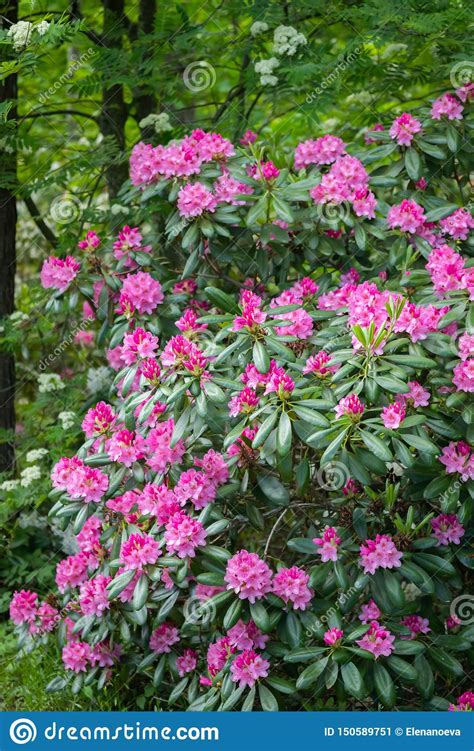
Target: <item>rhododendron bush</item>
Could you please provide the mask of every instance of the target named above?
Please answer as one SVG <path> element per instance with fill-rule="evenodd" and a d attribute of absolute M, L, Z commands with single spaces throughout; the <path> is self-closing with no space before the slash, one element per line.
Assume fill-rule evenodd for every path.
<path fill-rule="evenodd" d="M 153 707 L 204 710 L 355 708 L 473 709 L 474 696 L 465 677 L 474 638 L 468 589 L 472 560 L 469 544 L 474 478 L 474 310 L 473 221 L 469 208 L 469 118 L 472 84 L 371 130 L 351 145 L 332 135 L 312 137 L 290 150 L 274 150 L 249 130 L 235 146 L 220 134 L 197 131 L 167 146 L 139 143 L 131 154 L 130 177 L 120 199 L 130 207 L 130 223 L 114 235 L 92 227 L 68 257 L 47 259 L 40 274 L 43 287 L 54 290 L 47 310 L 81 302 L 95 317 L 111 374 L 109 393 L 83 416 L 84 444 L 75 456 L 63 457 L 52 469 L 51 513 L 76 534 L 77 552 L 58 564 L 54 593 L 15 592 L 10 609 L 23 647 L 57 639 L 63 661 L 48 689 L 119 686 L 148 687 Z"/>

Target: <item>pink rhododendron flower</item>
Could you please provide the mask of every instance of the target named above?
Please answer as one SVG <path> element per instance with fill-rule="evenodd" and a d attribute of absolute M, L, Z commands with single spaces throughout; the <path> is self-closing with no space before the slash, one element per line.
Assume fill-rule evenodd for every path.
<path fill-rule="evenodd" d="M 180 640 L 178 630 L 172 623 L 163 623 L 152 632 L 149 643 L 150 649 L 158 654 L 171 653 L 171 647 Z"/>
<path fill-rule="evenodd" d="M 474 218 L 468 210 L 464 208 L 459 208 L 448 216 L 440 220 L 440 224 L 442 229 L 443 234 L 448 234 L 455 240 L 466 240 L 471 229 L 474 229 Z"/>
<path fill-rule="evenodd" d="M 398 228 L 403 232 L 407 232 L 413 234 L 418 233 L 422 227 L 426 219 L 423 208 L 419 204 L 412 200 L 408 199 L 404 199 L 401 203 L 391 207 L 387 216 L 387 223 L 390 229 Z"/>
<path fill-rule="evenodd" d="M 201 510 L 214 501 L 216 496 L 216 484 L 204 473 L 191 468 L 181 474 L 179 479 L 174 489 L 175 495 L 183 507 L 187 501 L 191 501 L 196 510 Z"/>
<path fill-rule="evenodd" d="M 321 555 L 321 559 L 323 563 L 329 561 L 336 561 L 338 558 L 338 547 L 341 543 L 341 539 L 337 533 L 336 529 L 333 527 L 326 527 L 321 537 L 313 539 L 313 543 L 321 549 L 317 552 Z"/>
<path fill-rule="evenodd" d="M 401 624 L 408 628 L 410 632 L 410 636 L 403 636 L 400 638 L 407 640 L 411 640 L 416 638 L 418 634 L 425 634 L 430 632 L 429 622 L 427 618 L 424 618 L 418 615 L 410 615 L 405 617 L 401 620 Z"/>
<path fill-rule="evenodd" d="M 466 711 L 470 712 L 474 711 L 474 692 L 470 691 L 466 691 L 461 695 L 459 697 L 456 705 L 450 704 L 449 711 Z"/>
<path fill-rule="evenodd" d="M 121 562 L 126 570 L 134 570 L 132 569 L 142 570 L 144 566 L 155 563 L 161 553 L 157 542 L 149 535 L 137 533 L 133 533 L 126 541 L 122 543 L 119 557 Z"/>
<path fill-rule="evenodd" d="M 236 683 L 238 682 L 240 687 L 245 686 L 252 687 L 258 679 L 267 677 L 270 665 L 269 661 L 265 659 L 253 650 L 245 650 L 235 658 L 232 663 L 230 668 L 232 679 Z"/>
<path fill-rule="evenodd" d="M 194 557 L 196 554 L 196 548 L 205 545 L 207 533 L 200 522 L 196 519 L 187 515 L 183 512 L 178 512 L 172 515 L 166 524 L 164 537 L 169 555 L 176 553 L 179 558 Z"/>
<path fill-rule="evenodd" d="M 387 630 L 379 625 L 376 621 L 372 621 L 368 630 L 361 639 L 355 641 L 360 648 L 372 653 L 376 659 L 381 656 L 390 656 L 394 648 L 393 643 L 396 637 Z"/>
<path fill-rule="evenodd" d="M 143 458 L 145 449 L 144 440 L 140 434 L 127 430 L 125 428 L 116 432 L 106 443 L 106 451 L 110 458 L 119 463 L 123 464 L 127 467 L 131 467 L 133 463 L 139 459 Z"/>
<path fill-rule="evenodd" d="M 262 179 L 266 181 L 271 181 L 279 177 L 280 172 L 271 160 L 259 163 L 252 166 L 248 168 L 248 174 L 255 179 L 258 180 Z"/>
<path fill-rule="evenodd" d="M 265 387 L 265 394 L 274 393 L 283 401 L 289 399 L 295 387 L 295 384 L 292 378 L 285 372 L 283 368 L 276 368 L 272 373 Z"/>
<path fill-rule="evenodd" d="M 373 193 L 365 188 L 362 188 L 355 191 L 352 202 L 353 209 L 356 216 L 371 219 L 375 218 L 375 210 L 377 206 L 377 201 Z"/>
<path fill-rule="evenodd" d="M 100 538 L 103 526 L 101 519 L 94 515 L 92 515 L 87 519 L 78 535 L 76 535 L 76 540 L 82 552 L 87 553 L 97 553 L 100 549 Z"/>
<path fill-rule="evenodd" d="M 176 660 L 176 665 L 178 673 L 181 678 L 188 673 L 194 671 L 197 665 L 198 655 L 196 651 L 189 648 L 184 651 L 183 655 L 178 657 Z"/>
<path fill-rule="evenodd" d="M 177 204 L 179 212 L 184 218 L 193 218 L 197 216 L 201 216 L 204 212 L 214 212 L 217 205 L 217 200 L 213 193 L 209 190 L 200 182 L 193 183 L 189 183 L 183 186 L 179 191 Z"/>
<path fill-rule="evenodd" d="M 432 119 L 439 120 L 443 117 L 445 117 L 449 120 L 462 120 L 463 107 L 458 98 L 449 93 L 445 93 L 433 102 L 431 112 Z"/>
<path fill-rule="evenodd" d="M 420 179 L 415 182 L 415 186 L 417 189 L 422 191 L 426 190 L 428 184 L 425 178 L 421 177 Z"/>
<path fill-rule="evenodd" d="M 92 648 L 90 659 L 92 666 L 107 667 L 112 667 L 117 661 L 121 654 L 121 647 L 118 643 L 111 647 L 109 641 L 101 641 Z"/>
<path fill-rule="evenodd" d="M 360 548 L 361 559 L 361 563 L 364 569 L 364 573 L 374 574 L 378 568 L 388 569 L 400 567 L 403 554 L 397 550 L 390 536 L 377 534 L 375 540 L 368 539 Z"/>
<path fill-rule="evenodd" d="M 152 334 L 139 327 L 129 334 L 125 334 L 121 354 L 121 358 L 126 365 L 130 365 L 139 360 L 145 360 L 154 356 L 158 347 L 158 338 Z"/>
<path fill-rule="evenodd" d="M 77 246 L 81 249 L 87 252 L 91 252 L 95 250 L 99 246 L 101 242 L 100 238 L 95 231 L 88 231 L 85 236 L 84 240 L 78 242 Z"/>
<path fill-rule="evenodd" d="M 302 568 L 294 567 L 280 569 L 273 579 L 273 592 L 287 604 L 291 603 L 295 610 L 305 610 L 315 593 L 308 587 L 309 577 Z"/>
<path fill-rule="evenodd" d="M 323 640 L 327 646 L 334 646 L 339 643 L 343 636 L 343 631 L 337 627 L 333 627 L 325 632 L 323 636 Z"/>
<path fill-rule="evenodd" d="M 163 302 L 164 298 L 160 282 L 154 279 L 150 274 L 141 271 L 136 273 L 127 275 L 123 281 L 121 292 L 132 304 L 135 309 L 140 313 L 146 313 L 150 314 Z"/>
<path fill-rule="evenodd" d="M 336 372 L 339 366 L 337 364 L 329 366 L 327 365 L 331 360 L 331 356 L 324 351 L 323 350 L 311 356 L 307 360 L 302 374 L 311 374 L 320 378 L 324 378 L 331 375 Z"/>
<path fill-rule="evenodd" d="M 340 418 L 347 415 L 353 422 L 358 422 L 360 419 L 364 411 L 364 406 L 357 395 L 352 393 L 340 400 L 335 409 L 336 418 Z"/>
<path fill-rule="evenodd" d="M 38 595 L 35 593 L 27 590 L 15 591 L 15 592 L 10 603 L 9 610 L 10 618 L 16 625 L 20 625 L 24 623 L 30 623 L 36 618 L 38 607 Z"/>
<path fill-rule="evenodd" d="M 195 588 L 194 593 L 195 597 L 201 601 L 205 601 L 209 599 L 215 595 L 226 590 L 225 586 L 218 586 L 206 585 L 198 583 Z"/>
<path fill-rule="evenodd" d="M 165 484 L 147 483 L 137 500 L 138 508 L 141 514 L 148 515 L 155 517 L 158 525 L 165 525 L 169 520 L 171 516 L 181 510 L 181 505 L 173 490 L 172 490 Z"/>
<path fill-rule="evenodd" d="M 397 429 L 405 418 L 406 412 L 405 407 L 401 401 L 396 401 L 383 408 L 382 413 L 382 420 L 385 427 L 389 429 Z"/>
<path fill-rule="evenodd" d="M 412 403 L 414 408 L 423 407 L 428 406 L 430 398 L 430 392 L 426 389 L 417 381 L 409 381 L 408 384 L 409 388 L 409 392 L 398 396 L 397 398 L 403 397 L 405 402 Z"/>
<path fill-rule="evenodd" d="M 125 258 L 129 259 L 130 253 L 135 252 L 149 253 L 152 249 L 150 245 L 144 246 L 142 244 L 142 236 L 138 227 L 132 228 L 126 224 L 121 231 L 118 232 L 118 239 L 113 244 L 113 251 L 114 257 L 118 260 Z M 131 265 L 129 260 L 125 265 Z"/>
<path fill-rule="evenodd" d="M 239 595 L 239 599 L 247 599 L 252 603 L 263 597 L 272 589 L 271 584 L 272 572 L 266 563 L 255 553 L 249 553 L 246 549 L 241 550 L 228 560 L 224 578 L 227 584 L 227 589 L 232 590 Z"/>
<path fill-rule="evenodd" d="M 459 473 L 463 481 L 470 479 L 474 479 L 474 454 L 470 445 L 463 441 L 451 442 L 445 447 L 443 447 L 439 460 L 446 468 L 446 474 Z"/>
<path fill-rule="evenodd" d="M 461 360 L 466 360 L 469 358 L 474 356 L 474 334 L 470 334 L 466 331 L 460 338 L 457 344 L 459 351 L 458 353 Z"/>
<path fill-rule="evenodd" d="M 85 581 L 88 577 L 88 572 L 98 567 L 98 561 L 95 555 L 81 552 L 70 556 L 58 563 L 56 570 L 56 576 L 55 580 L 60 592 L 63 593 L 69 588 L 73 588 L 77 587 Z"/>
<path fill-rule="evenodd" d="M 177 320 L 175 326 L 182 331 L 184 335 L 190 336 L 194 333 L 202 331 L 206 329 L 208 325 L 206 324 L 201 324 L 197 322 L 198 316 L 195 311 L 191 308 L 187 308 L 184 312 L 182 316 Z"/>
<path fill-rule="evenodd" d="M 361 490 L 360 486 L 351 478 L 348 478 L 345 484 L 342 488 L 342 493 L 346 496 L 350 497 L 360 492 Z"/>
<path fill-rule="evenodd" d="M 369 145 L 373 143 L 377 143 L 377 139 L 372 138 L 370 134 L 376 132 L 380 132 L 385 130 L 385 129 L 382 123 L 376 123 L 364 133 L 364 140 L 367 145 Z"/>
<path fill-rule="evenodd" d="M 227 172 L 226 172 L 217 179 L 214 185 L 214 191 L 215 197 L 218 203 L 228 203 L 235 206 L 245 205 L 246 201 L 235 197 L 240 194 L 246 194 L 248 195 L 253 193 L 253 189 L 250 185 L 240 182 L 234 178 Z"/>
<path fill-rule="evenodd" d="M 240 651 L 248 649 L 264 649 L 269 637 L 261 632 L 251 619 L 247 624 L 240 620 L 229 630 L 227 636 L 230 644 L 233 649 Z"/>
<path fill-rule="evenodd" d="M 451 543 L 460 544 L 461 538 L 465 535 L 465 530 L 458 518 L 455 514 L 441 514 L 429 520 L 433 531 L 433 535 L 437 540 L 437 546 L 446 546 Z"/>
<path fill-rule="evenodd" d="M 256 141 L 258 137 L 256 133 L 249 129 L 247 129 L 240 140 L 240 144 L 244 146 L 246 146 L 250 145 Z"/>
<path fill-rule="evenodd" d="M 455 366 L 454 371 L 453 382 L 458 391 L 462 391 L 470 393 L 474 392 L 474 357 L 460 362 Z"/>
<path fill-rule="evenodd" d="M 171 417 L 168 421 L 157 423 L 156 427 L 150 430 L 145 440 L 145 444 L 147 452 L 147 463 L 149 467 L 157 472 L 164 472 L 168 465 L 180 463 L 185 452 L 185 446 L 182 440 L 178 441 L 173 448 L 169 448 L 174 428 L 174 422 Z"/>
<path fill-rule="evenodd" d="M 421 124 L 418 120 L 408 113 L 404 113 L 394 120 L 390 129 L 389 134 L 392 139 L 396 141 L 398 145 L 405 146 L 410 146 L 415 135 L 421 132 L 422 128 Z"/>
<path fill-rule="evenodd" d="M 437 293 L 441 296 L 448 291 L 453 290 L 462 289 L 464 285 L 464 260 L 461 255 L 448 245 L 444 244 L 432 249 L 426 267 L 430 273 L 433 285 Z"/>
<path fill-rule="evenodd" d="M 52 256 L 44 261 L 40 275 L 41 284 L 46 289 L 51 288 L 63 292 L 68 288 L 70 284 L 76 277 L 81 265 L 71 256 L 67 256 L 63 259 Z"/>
<path fill-rule="evenodd" d="M 178 295 L 182 294 L 191 295 L 195 294 L 197 287 L 197 282 L 193 279 L 185 279 L 179 281 L 174 284 L 173 289 L 173 294 Z"/>
<path fill-rule="evenodd" d="M 295 169 L 298 170 L 303 169 L 313 164 L 321 165 L 332 164 L 337 158 L 345 153 L 346 144 L 340 138 L 327 134 L 315 140 L 310 139 L 301 143 L 296 147 L 294 159 Z"/>
<path fill-rule="evenodd" d="M 63 647 L 62 654 L 62 660 L 66 668 L 76 673 L 85 672 L 90 664 L 92 651 L 90 646 L 88 643 L 77 640 L 69 643 Z"/>
<path fill-rule="evenodd" d="M 79 599 L 81 610 L 84 615 L 94 615 L 101 616 L 105 610 L 109 609 L 111 604 L 108 598 L 107 586 L 113 577 L 107 576 L 99 575 L 91 579 L 81 585 Z"/>
<path fill-rule="evenodd" d="M 207 664 L 210 675 L 214 676 L 222 670 L 231 654 L 235 652 L 235 648 L 231 645 L 229 637 L 222 637 L 215 642 L 209 645 L 207 655 Z"/>
<path fill-rule="evenodd" d="M 196 465 L 201 467 L 207 477 L 217 485 L 221 485 L 227 482 L 229 476 L 229 472 L 227 464 L 222 454 L 218 453 L 214 449 L 210 449 L 201 459 L 197 458 L 195 460 Z"/>
<path fill-rule="evenodd" d="M 381 617 L 381 612 L 373 599 L 370 599 L 368 603 L 361 605 L 361 611 L 359 615 L 359 619 L 363 624 L 367 624 L 372 621 L 376 621 Z"/>
<path fill-rule="evenodd" d="M 255 391 L 249 387 L 245 386 L 239 394 L 231 398 L 228 404 L 229 410 L 229 414 L 234 417 L 241 413 L 248 414 L 255 410 L 259 403 L 259 398 Z"/>

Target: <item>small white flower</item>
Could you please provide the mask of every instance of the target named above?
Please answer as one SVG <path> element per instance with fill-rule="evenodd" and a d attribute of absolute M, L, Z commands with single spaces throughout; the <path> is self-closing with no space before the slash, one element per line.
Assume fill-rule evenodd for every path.
<path fill-rule="evenodd" d="M 268 59 L 258 61 L 254 67 L 256 73 L 260 74 L 260 82 L 262 85 L 275 86 L 278 82 L 278 77 L 272 73 L 278 67 L 280 63 L 277 58 L 272 57 Z"/>
<path fill-rule="evenodd" d="M 87 376 L 87 388 L 90 393 L 96 393 L 109 386 L 111 381 L 110 370 L 105 366 L 100 366 L 102 367 L 89 369 Z"/>
<path fill-rule="evenodd" d="M 26 460 L 28 463 L 40 460 L 45 456 L 49 454 L 48 450 L 45 448 L 35 449 L 27 452 L 26 456 Z"/>
<path fill-rule="evenodd" d="M 123 213 L 128 213 L 129 209 L 126 207 L 119 204 L 113 204 L 110 209 L 111 212 L 113 216 Z"/>
<path fill-rule="evenodd" d="M 39 466 L 35 465 L 31 467 L 28 467 L 21 472 L 21 478 L 20 483 L 22 487 L 27 487 L 37 480 L 41 478 L 41 470 Z"/>
<path fill-rule="evenodd" d="M 0 486 L 0 490 L 9 491 L 14 489 L 18 487 L 19 483 L 19 480 L 5 480 Z"/>
<path fill-rule="evenodd" d="M 47 33 L 47 32 L 49 28 L 50 24 L 48 21 L 44 20 L 35 26 L 35 30 L 37 31 L 40 36 L 42 36 Z"/>
<path fill-rule="evenodd" d="M 308 44 L 305 36 L 297 31 L 294 27 L 281 25 L 274 30 L 274 40 L 273 51 L 277 54 L 281 55 L 286 54 L 290 56 L 294 55 L 299 47 Z"/>
<path fill-rule="evenodd" d="M 269 27 L 268 28 L 268 24 L 264 22 L 256 21 L 251 25 L 250 30 L 250 34 L 255 37 L 267 31 Z"/>
<path fill-rule="evenodd" d="M 139 122 L 139 127 L 143 129 L 149 126 L 154 127 L 155 132 L 158 133 L 173 130 L 173 126 L 171 124 L 168 113 L 163 112 L 158 114 L 151 114 L 144 118 Z"/>
<path fill-rule="evenodd" d="M 38 391 L 41 393 L 47 393 L 56 391 L 64 389 L 65 385 L 62 381 L 60 375 L 53 373 L 43 373 L 38 376 L 38 385 L 39 383 Z"/>
<path fill-rule="evenodd" d="M 68 430 L 74 426 L 76 417 L 74 412 L 70 411 L 64 411 L 59 413 L 58 418 L 61 423 L 62 430 Z"/>
<path fill-rule="evenodd" d="M 7 36 L 12 38 L 13 46 L 16 51 L 19 51 L 26 47 L 31 38 L 31 33 L 33 26 L 30 22 L 20 21 L 19 22 L 10 26 Z"/>

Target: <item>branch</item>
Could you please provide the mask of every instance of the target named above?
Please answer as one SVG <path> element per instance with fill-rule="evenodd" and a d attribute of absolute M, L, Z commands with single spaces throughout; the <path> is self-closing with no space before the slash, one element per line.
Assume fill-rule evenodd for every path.
<path fill-rule="evenodd" d="M 55 248 L 58 246 L 58 239 L 42 218 L 38 208 L 30 195 L 22 198 L 31 216 L 37 227 L 45 239 Z"/>
<path fill-rule="evenodd" d="M 76 116 L 80 116 L 93 121 L 99 126 L 99 120 L 94 116 L 90 114 L 75 110 L 63 109 L 59 109 L 57 110 L 52 110 L 45 112 L 38 112 L 28 113 L 20 116 L 20 120 L 43 117 L 62 114 Z"/>

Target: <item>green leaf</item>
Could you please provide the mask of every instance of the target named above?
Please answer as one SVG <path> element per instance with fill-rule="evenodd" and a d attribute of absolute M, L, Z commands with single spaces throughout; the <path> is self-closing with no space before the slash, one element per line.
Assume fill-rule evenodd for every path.
<path fill-rule="evenodd" d="M 250 605 L 250 612 L 252 619 L 258 627 L 264 632 L 269 631 L 271 626 L 269 617 L 266 609 L 264 605 L 260 602 L 256 601 L 256 602 Z"/>
<path fill-rule="evenodd" d="M 144 574 L 142 574 L 139 579 L 135 587 L 133 595 L 132 605 L 135 610 L 139 610 L 144 606 L 146 602 L 148 597 L 149 585 L 148 577 Z"/>
<path fill-rule="evenodd" d="M 376 662 L 374 664 L 374 683 L 377 694 L 384 706 L 390 709 L 394 706 L 396 699 L 395 686 L 388 672 L 383 666 Z"/>
<path fill-rule="evenodd" d="M 425 699 L 430 698 L 433 694 L 435 685 L 433 672 L 427 659 L 422 654 L 415 657 L 414 665 L 417 671 L 417 678 L 416 685 Z"/>
<path fill-rule="evenodd" d="M 259 373 L 263 374 L 267 373 L 270 367 L 270 358 L 264 343 L 260 341 L 256 341 L 253 346 L 253 360 L 257 369 Z"/>
<path fill-rule="evenodd" d="M 258 485 L 265 496 L 270 500 L 277 505 L 288 505 L 290 499 L 288 490 L 285 487 L 277 478 L 271 475 L 260 475 L 257 478 Z"/>
<path fill-rule="evenodd" d="M 299 690 L 304 690 L 314 683 L 324 670 L 328 662 L 329 657 L 324 657 L 324 658 L 308 666 L 299 676 L 296 683 L 296 688 Z"/>
<path fill-rule="evenodd" d="M 291 421 L 286 412 L 282 412 L 280 417 L 277 435 L 277 450 L 279 455 L 282 456 L 288 454 L 291 449 L 292 439 L 292 428 Z"/>
<path fill-rule="evenodd" d="M 234 314 L 238 312 L 238 308 L 234 297 L 215 287 L 206 287 L 205 292 L 208 298 L 213 305 L 213 306 L 226 312 Z"/>
<path fill-rule="evenodd" d="M 376 382 L 385 390 L 391 393 L 407 393 L 409 389 L 406 383 L 397 378 L 390 376 L 386 376 L 377 374 L 375 378 Z"/>
<path fill-rule="evenodd" d="M 320 467 L 327 463 L 331 461 L 333 457 L 337 454 L 340 447 L 341 446 L 348 431 L 348 428 L 344 428 L 331 442 L 322 455 L 320 461 Z M 311 440 L 311 436 L 310 438 L 307 440 Z"/>
<path fill-rule="evenodd" d="M 421 176 L 421 170 L 422 166 L 420 157 L 416 149 L 412 148 L 408 148 L 405 153 L 405 158 L 404 158 L 406 170 L 410 178 L 414 181 L 418 180 Z"/>
<path fill-rule="evenodd" d="M 285 662 L 294 663 L 306 662 L 310 660 L 313 660 L 323 654 L 327 651 L 325 647 L 304 647 L 306 648 L 297 649 L 293 650 L 285 655 L 283 659 Z"/>
<path fill-rule="evenodd" d="M 299 418 L 305 422 L 315 426 L 323 428 L 328 427 L 330 423 L 325 417 L 315 410 L 310 409 L 306 407 L 299 404 L 297 405 L 292 405 L 293 410 Z"/>
<path fill-rule="evenodd" d="M 444 650 L 432 647 L 428 649 L 429 655 L 436 667 L 441 673 L 450 677 L 461 678 L 464 676 L 464 670 L 462 664 L 454 657 Z"/>
<path fill-rule="evenodd" d="M 405 680 L 411 682 L 415 682 L 418 675 L 416 670 L 411 664 L 400 658 L 395 655 L 392 655 L 387 658 L 387 664 L 392 671 L 393 672 Z"/>
<path fill-rule="evenodd" d="M 252 447 L 257 448 L 263 444 L 266 440 L 270 434 L 277 421 L 278 417 L 278 411 L 275 410 L 266 418 L 259 428 L 252 442 Z"/>
<path fill-rule="evenodd" d="M 360 428 L 360 434 L 365 445 L 376 457 L 385 462 L 392 461 L 392 455 L 386 444 L 383 441 L 373 434 Z"/>
<path fill-rule="evenodd" d="M 414 448 L 423 453 L 436 454 L 440 454 L 440 449 L 426 437 L 423 437 L 416 434 L 408 434 L 402 433 L 401 437 L 408 445 Z"/>
<path fill-rule="evenodd" d="M 272 692 L 261 682 L 258 687 L 260 702 L 263 710 L 267 712 L 274 712 L 279 710 L 279 706 L 277 701 Z"/>
<path fill-rule="evenodd" d="M 361 673 L 356 666 L 351 661 L 341 666 L 341 674 L 344 686 L 348 692 L 356 698 L 361 699 L 367 694 Z"/>

